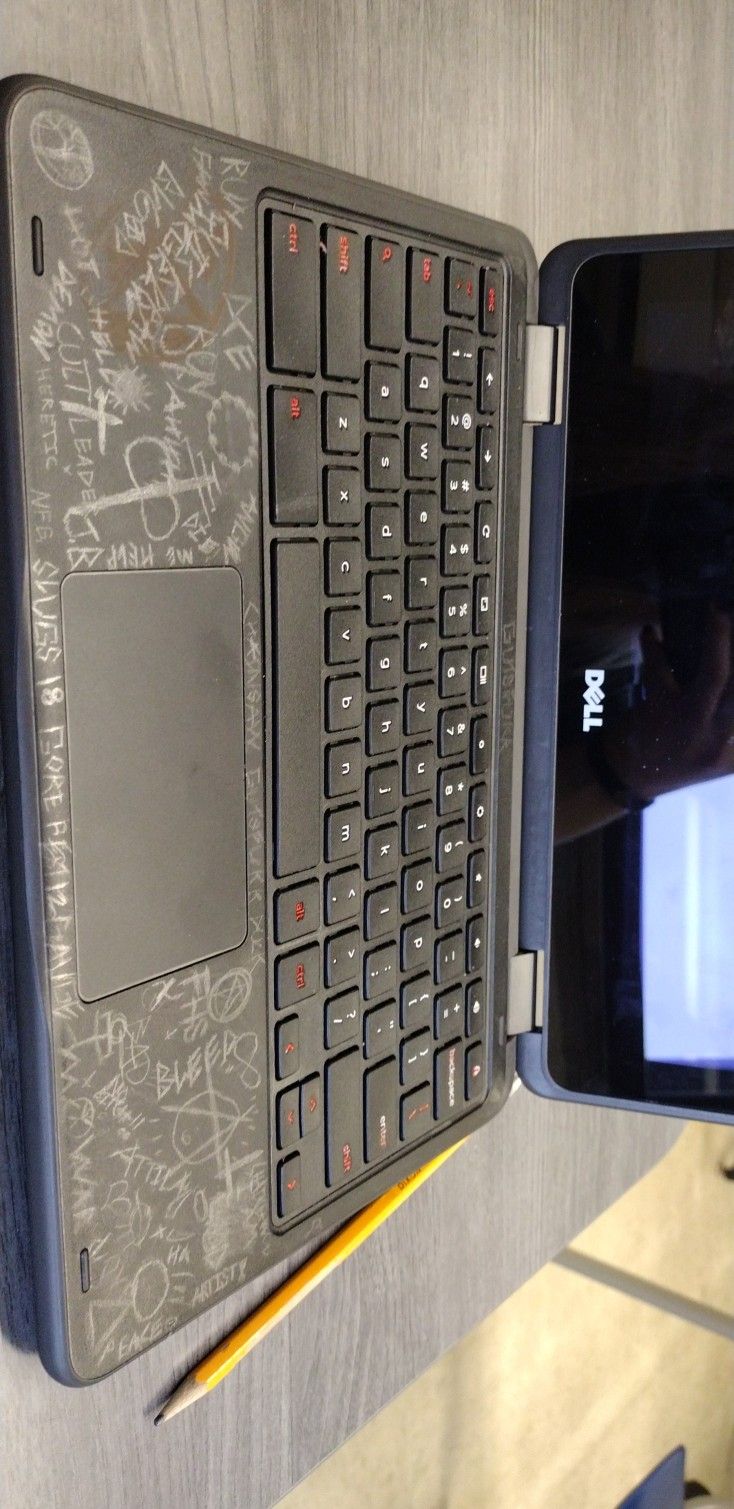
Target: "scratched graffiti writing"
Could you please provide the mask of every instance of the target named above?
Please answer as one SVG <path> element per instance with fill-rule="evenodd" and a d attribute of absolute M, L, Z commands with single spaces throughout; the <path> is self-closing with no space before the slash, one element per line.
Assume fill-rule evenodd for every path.
<path fill-rule="evenodd" d="M 248 163 L 233 150 L 170 128 L 162 142 L 134 115 L 119 116 L 125 149 L 113 162 L 97 106 L 81 101 L 73 114 L 54 108 L 28 111 L 29 142 L 39 173 L 19 189 L 18 220 L 43 211 L 47 267 L 25 292 L 22 392 L 35 440 L 24 455 L 43 890 L 42 962 L 51 996 L 70 1326 L 80 1372 L 92 1375 L 124 1361 L 263 1266 L 271 1250 L 266 1080 L 265 906 L 257 351 L 254 266 L 247 239 L 256 200 Z M 64 577 L 77 572 L 234 566 L 242 576 L 249 932 L 239 949 L 98 1002 L 83 1001 L 78 994 L 62 601 Z M 78 1252 L 89 1251 L 89 1292 L 81 1292 Z"/>

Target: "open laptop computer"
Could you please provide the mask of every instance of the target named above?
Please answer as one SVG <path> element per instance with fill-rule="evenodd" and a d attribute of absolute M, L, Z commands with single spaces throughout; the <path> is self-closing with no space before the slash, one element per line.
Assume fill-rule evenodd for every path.
<path fill-rule="evenodd" d="M 68 1384 L 96 1380 L 340 1220 L 503 1107 L 516 1066 L 543 1093 L 728 1115 L 727 1066 L 690 1050 L 675 1084 L 675 1044 L 644 1052 L 642 1006 L 617 901 L 639 895 L 643 795 L 598 740 L 591 768 L 597 794 L 574 814 L 572 753 L 561 906 L 575 914 L 581 960 L 574 975 L 564 951 L 555 992 L 549 962 L 564 489 L 568 381 L 578 349 L 581 392 L 593 339 L 567 340 L 573 286 L 595 247 L 559 248 L 538 278 L 532 247 L 518 230 L 46 80 L 21 78 L 4 85 L 2 241 L 3 527 L 3 709 L 16 973 L 40 1350 L 48 1370 Z M 577 732 L 596 729 L 602 708 L 635 701 L 613 655 L 581 670 Z M 729 279 L 726 236 L 694 239 Z M 684 256 L 692 238 L 621 244 Z M 625 316 L 618 267 L 598 298 Z M 571 696 L 587 628 L 581 615 L 569 664 Z"/>

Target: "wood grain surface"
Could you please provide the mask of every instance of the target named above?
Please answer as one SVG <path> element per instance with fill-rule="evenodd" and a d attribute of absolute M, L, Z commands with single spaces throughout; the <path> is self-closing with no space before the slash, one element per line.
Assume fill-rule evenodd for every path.
<path fill-rule="evenodd" d="M 540 258 L 556 242 L 577 235 L 718 227 L 734 222 L 734 5 L 719 0 L 459 0 L 26 0 L 4 17 L 3 71 L 41 73 L 212 125 L 520 225 L 530 235 Z M 150 1419 L 175 1378 L 272 1285 L 272 1276 L 215 1309 L 98 1387 L 66 1391 L 46 1378 L 35 1354 L 19 1125 L 12 1003 L 5 941 L 0 1104 L 0 1502 L 9 1509 L 98 1509 L 255 1509 L 276 1500 L 499 1302 L 652 1164 L 674 1140 L 676 1128 L 660 1120 L 544 1103 L 523 1092 L 375 1237 L 206 1401 L 157 1433 Z M 7 905 L 3 899 L 0 920 L 7 941 Z"/>

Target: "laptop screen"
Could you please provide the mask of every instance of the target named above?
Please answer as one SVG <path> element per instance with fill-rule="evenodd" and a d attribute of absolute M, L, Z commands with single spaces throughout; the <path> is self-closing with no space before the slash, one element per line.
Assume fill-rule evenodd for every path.
<path fill-rule="evenodd" d="M 575 275 L 571 312 L 549 1031 L 550 1069 L 557 1081 L 573 1091 L 734 1106 L 734 248 L 602 253 L 587 261 Z"/>

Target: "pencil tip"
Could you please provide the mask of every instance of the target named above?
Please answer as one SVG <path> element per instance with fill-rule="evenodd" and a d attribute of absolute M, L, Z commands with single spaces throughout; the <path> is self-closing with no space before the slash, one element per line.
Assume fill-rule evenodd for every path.
<path fill-rule="evenodd" d="M 165 1411 L 162 1409 L 154 1416 L 153 1423 L 155 1426 L 159 1425 L 165 1418 Z"/>

